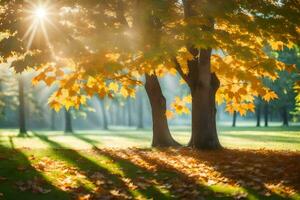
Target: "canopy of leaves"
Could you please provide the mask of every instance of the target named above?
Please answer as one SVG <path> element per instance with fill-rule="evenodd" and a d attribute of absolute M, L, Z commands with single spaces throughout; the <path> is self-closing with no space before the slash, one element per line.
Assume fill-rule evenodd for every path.
<path fill-rule="evenodd" d="M 113 97 L 116 93 L 120 93 L 124 96 L 134 96 L 134 86 L 140 84 L 138 77 L 146 73 L 162 75 L 168 72 L 174 73 L 175 69 L 180 72 L 183 77 L 192 76 L 191 71 L 187 63 L 198 57 L 190 48 L 205 49 L 215 49 L 211 59 L 212 66 L 211 71 L 216 73 L 221 82 L 221 87 L 217 94 L 217 103 L 227 102 L 227 109 L 230 113 L 236 110 L 243 114 L 248 110 L 254 110 L 254 97 L 259 96 L 268 101 L 278 96 L 262 82 L 263 77 L 273 80 L 278 79 L 278 70 L 293 70 L 294 66 L 285 64 L 268 55 L 264 49 L 267 45 L 274 50 L 281 50 L 285 47 L 292 48 L 295 44 L 299 44 L 300 25 L 300 2 L 295 0 L 287 0 L 283 1 L 271 0 L 246 1 L 232 0 L 225 1 L 189 0 L 180 1 L 174 0 L 156 0 L 68 1 L 51 1 L 51 5 L 43 5 L 48 11 L 47 20 L 38 20 L 31 14 L 38 2 L 17 0 L 11 1 L 1 1 L 0 14 L 0 27 L 4 38 L 0 43 L 2 62 L 6 62 L 8 58 L 13 57 L 19 58 L 11 65 L 19 72 L 32 67 L 41 73 L 33 80 L 35 84 L 43 80 L 47 85 L 57 84 L 57 90 L 49 100 L 50 105 L 57 110 L 64 105 L 68 107 L 85 104 L 86 99 L 96 94 L 101 97 L 108 96 Z"/>

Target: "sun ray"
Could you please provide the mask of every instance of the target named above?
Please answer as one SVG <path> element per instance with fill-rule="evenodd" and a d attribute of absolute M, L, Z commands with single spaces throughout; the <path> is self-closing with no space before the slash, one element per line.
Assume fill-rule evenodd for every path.
<path fill-rule="evenodd" d="M 25 33 L 22 39 L 27 40 L 27 44 L 26 48 L 28 52 L 30 50 L 33 43 L 35 37 L 39 30 L 40 31 L 41 31 L 44 39 L 51 52 L 52 55 L 54 56 L 53 46 L 50 41 L 46 26 L 50 25 L 54 27 L 55 27 L 50 18 L 53 13 L 50 11 L 53 10 L 53 4 L 51 7 L 48 0 L 46 1 L 34 1 L 36 2 L 30 1 L 25 1 L 28 3 L 28 7 L 24 9 L 24 13 L 28 16 L 24 18 L 27 21 L 31 21 L 31 23 Z"/>
<path fill-rule="evenodd" d="M 35 36 L 38 29 L 38 26 L 34 26 L 34 27 L 28 40 L 27 46 L 26 49 L 29 50 L 30 50 L 30 48 L 34 39 Z"/>
<path fill-rule="evenodd" d="M 32 23 L 25 33 L 22 39 L 23 40 L 27 38 L 28 38 L 28 37 L 36 27 L 37 25 L 36 21 Z"/>
<path fill-rule="evenodd" d="M 53 57 L 54 58 L 55 57 L 55 53 L 53 49 L 53 47 L 50 42 L 48 34 L 46 28 L 44 24 L 44 22 L 41 23 L 41 28 L 47 44 L 48 45 L 51 52 L 51 54 Z"/>

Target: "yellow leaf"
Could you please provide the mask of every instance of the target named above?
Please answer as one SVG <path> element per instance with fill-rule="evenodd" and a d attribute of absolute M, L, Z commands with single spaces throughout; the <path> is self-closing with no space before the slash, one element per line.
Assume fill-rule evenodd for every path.
<path fill-rule="evenodd" d="M 69 110 L 70 108 L 70 107 L 74 106 L 74 102 L 70 101 L 72 100 L 66 99 L 65 98 L 64 103 L 66 110 Z"/>
<path fill-rule="evenodd" d="M 57 112 L 59 112 L 62 106 L 59 102 L 55 101 L 53 101 L 49 103 L 50 107 L 56 111 Z"/>
<path fill-rule="evenodd" d="M 170 119 L 174 118 L 174 113 L 172 111 L 168 110 L 166 112 L 166 116 L 169 120 Z"/>
<path fill-rule="evenodd" d="M 109 90 L 113 91 L 113 92 L 117 93 L 119 89 L 119 85 L 117 83 L 113 82 L 112 81 L 109 85 Z"/>
<path fill-rule="evenodd" d="M 48 85 L 46 86 L 51 86 L 52 85 L 55 80 L 56 82 L 56 78 L 54 77 L 48 77 L 44 79 L 44 82 Z"/>
<path fill-rule="evenodd" d="M 188 104 L 192 103 L 192 97 L 193 96 L 189 95 L 185 97 L 184 96 L 183 101 L 186 103 L 190 103 Z"/>
<path fill-rule="evenodd" d="M 34 86 L 38 84 L 41 80 L 45 79 L 46 76 L 44 72 L 42 73 L 41 73 L 37 76 L 32 79 L 32 83 Z"/>
<path fill-rule="evenodd" d="M 265 95 L 262 97 L 265 101 L 269 102 L 270 100 L 277 99 L 278 98 L 277 94 L 273 91 L 267 91 Z"/>
<path fill-rule="evenodd" d="M 87 87 L 92 88 L 96 85 L 97 82 L 96 79 L 90 76 L 89 76 L 86 86 L 87 84 Z"/>
<path fill-rule="evenodd" d="M 104 56 L 110 61 L 115 62 L 120 58 L 120 54 L 116 53 L 109 53 Z"/>
<path fill-rule="evenodd" d="M 182 77 L 180 80 L 180 85 L 182 85 L 186 84 L 186 82 Z"/>
<path fill-rule="evenodd" d="M 283 42 L 279 41 L 270 41 L 269 43 L 272 49 L 275 50 L 283 50 Z"/>
<path fill-rule="evenodd" d="M 124 97 L 127 98 L 129 95 L 128 90 L 124 87 L 123 86 L 120 90 L 120 94 Z"/>

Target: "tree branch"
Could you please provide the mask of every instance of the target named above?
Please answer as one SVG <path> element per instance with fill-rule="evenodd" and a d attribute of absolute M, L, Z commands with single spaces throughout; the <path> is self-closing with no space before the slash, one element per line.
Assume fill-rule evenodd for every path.
<path fill-rule="evenodd" d="M 188 85 L 190 82 L 189 76 L 184 73 L 178 61 L 177 62 L 177 58 L 174 57 L 173 60 L 175 64 L 175 68 L 180 75 L 185 81 Z"/>

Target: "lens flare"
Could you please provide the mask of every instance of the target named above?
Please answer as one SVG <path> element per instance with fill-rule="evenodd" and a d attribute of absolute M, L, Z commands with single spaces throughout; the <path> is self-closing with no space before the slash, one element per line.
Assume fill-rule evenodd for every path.
<path fill-rule="evenodd" d="M 47 16 L 47 10 L 46 9 L 42 7 L 38 7 L 35 11 L 34 13 L 36 18 L 40 20 L 44 20 Z"/>

